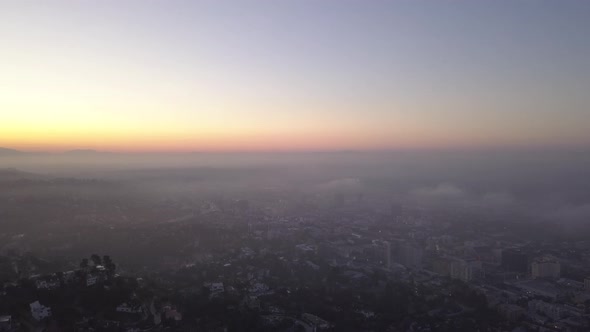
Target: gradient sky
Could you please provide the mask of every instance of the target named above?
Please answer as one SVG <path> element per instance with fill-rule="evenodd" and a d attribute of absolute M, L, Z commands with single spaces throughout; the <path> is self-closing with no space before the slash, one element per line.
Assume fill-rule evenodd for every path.
<path fill-rule="evenodd" d="M 590 146 L 590 1 L 481 0 L 449 1 L 306 0 L 232 1 L 109 0 L 95 1 L 1 1 L 0 6 L 0 146 L 29 150 L 61 150 L 84 148 L 117 151 L 394 149 L 574 146 Z"/>

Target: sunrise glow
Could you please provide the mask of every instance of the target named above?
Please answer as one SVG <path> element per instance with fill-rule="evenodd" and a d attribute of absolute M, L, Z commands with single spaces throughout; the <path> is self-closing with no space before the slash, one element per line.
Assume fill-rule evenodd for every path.
<path fill-rule="evenodd" d="M 346 2 L 289 1 L 248 6 L 240 2 L 198 2 L 180 3 L 131 1 L 77 2 L 53 2 L 2 3 L 0 25 L 1 48 L 0 57 L 0 146 L 28 150 L 59 151 L 82 148 L 115 151 L 267 151 L 356 149 L 360 150 L 521 146 L 578 145 L 590 144 L 588 98 L 588 39 L 580 35 L 578 16 L 555 16 L 555 20 L 544 20 L 551 8 L 531 7 L 516 1 L 508 13 L 531 11 L 531 20 L 525 24 L 491 3 L 454 5 L 432 2 L 423 6 L 411 6 L 405 2 Z M 438 20 L 435 13 L 442 11 L 458 20 Z M 549 32 L 559 36 L 549 40 L 542 37 Z M 565 51 L 562 40 L 567 40 L 569 51 Z M 476 47 L 468 46 L 486 39 Z"/>

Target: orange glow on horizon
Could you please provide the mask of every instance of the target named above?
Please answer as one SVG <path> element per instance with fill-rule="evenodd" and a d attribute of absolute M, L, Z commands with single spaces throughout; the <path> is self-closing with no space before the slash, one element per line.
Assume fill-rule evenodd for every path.
<path fill-rule="evenodd" d="M 133 153 L 167 152 L 171 153 L 194 152 L 283 152 L 316 151 L 360 150 L 368 151 L 383 150 L 402 150 L 443 149 L 499 147 L 491 142 L 474 142 L 460 144 L 457 140 L 451 138 L 434 140 L 430 137 L 418 137 L 412 141 L 399 139 L 396 143 L 385 144 L 378 138 L 362 137 L 353 138 L 334 135 L 322 135 L 309 136 L 285 135 L 281 136 L 258 134 L 260 135 L 236 134 L 232 135 L 204 135 L 199 137 L 157 136 L 159 135 L 135 137 L 111 136 L 42 135 L 43 139 L 35 139 L 35 137 L 20 138 L 0 136 L 0 146 L 24 151 L 39 152 L 61 152 L 79 149 L 90 149 L 107 152 Z"/>
<path fill-rule="evenodd" d="M 36 131 L 30 130 L 21 130 L 3 131 L 0 135 L 0 146 L 10 148 L 27 151 L 40 151 L 57 152 L 78 149 L 92 149 L 101 151 L 122 152 L 190 152 L 194 151 L 211 152 L 284 151 L 315 151 L 348 150 L 411 149 L 416 148 L 433 147 L 433 137 L 417 135 L 410 141 L 407 136 L 385 139 L 379 135 L 369 135 L 363 132 L 342 133 L 338 132 L 299 132 L 280 133 L 269 131 L 245 131 L 229 133 L 212 131 L 192 134 L 188 133 L 175 133 L 171 131 L 164 131 L 149 133 L 126 133 L 118 131 L 111 132 L 98 130 L 90 131 L 77 130 L 61 131 Z M 439 145 L 443 147 L 442 140 L 438 139 Z"/>

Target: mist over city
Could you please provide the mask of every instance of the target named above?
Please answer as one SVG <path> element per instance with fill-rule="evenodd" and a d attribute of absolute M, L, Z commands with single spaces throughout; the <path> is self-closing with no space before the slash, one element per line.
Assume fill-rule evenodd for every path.
<path fill-rule="evenodd" d="M 590 331 L 590 95 L 590 3 L 582 1 L 232 1 L 0 1 L 0 332 L 33 331 L 230 331 L 577 332 Z"/>

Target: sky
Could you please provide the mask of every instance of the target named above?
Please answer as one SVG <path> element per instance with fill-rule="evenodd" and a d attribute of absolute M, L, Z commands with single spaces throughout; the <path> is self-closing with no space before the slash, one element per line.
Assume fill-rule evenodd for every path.
<path fill-rule="evenodd" d="M 590 146 L 590 1 L 478 0 L 385 1 L 371 0 L 174 1 L 170 0 L 34 1 L 0 0 L 0 146 L 31 151 L 57 151 L 80 149 L 119 151 L 279 151 L 502 148 Z"/>

